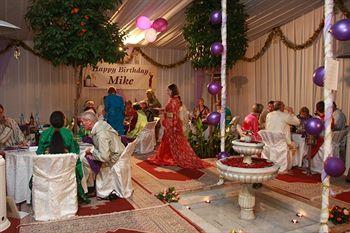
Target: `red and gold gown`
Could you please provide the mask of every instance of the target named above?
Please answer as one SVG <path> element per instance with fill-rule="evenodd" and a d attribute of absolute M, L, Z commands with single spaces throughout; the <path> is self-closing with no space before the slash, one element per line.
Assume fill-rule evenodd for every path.
<path fill-rule="evenodd" d="M 148 159 L 152 163 L 163 166 L 178 166 L 184 168 L 204 168 L 210 166 L 210 164 L 203 161 L 196 155 L 186 138 L 183 132 L 182 123 L 179 116 L 180 102 L 179 98 L 175 96 L 171 98 L 165 107 L 164 118 L 162 124 L 164 128 L 164 132 L 161 143 L 158 150 L 156 154 Z"/>

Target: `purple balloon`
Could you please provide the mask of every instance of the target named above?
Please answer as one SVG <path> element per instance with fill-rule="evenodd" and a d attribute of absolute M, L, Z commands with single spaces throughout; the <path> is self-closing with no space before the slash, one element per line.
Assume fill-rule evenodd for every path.
<path fill-rule="evenodd" d="M 324 66 L 321 66 L 319 67 L 314 71 L 313 76 L 313 80 L 314 84 L 318 85 L 316 86 L 324 87 L 324 77 L 325 73 Z"/>
<path fill-rule="evenodd" d="M 222 42 L 215 42 L 211 45 L 210 50 L 211 54 L 215 56 L 219 55 L 223 52 L 224 48 L 222 44 L 220 43 Z"/>
<path fill-rule="evenodd" d="M 324 129 L 324 124 L 322 120 L 318 118 L 309 118 L 305 123 L 305 129 L 308 134 L 314 135 L 316 136 L 320 134 Z"/>
<path fill-rule="evenodd" d="M 219 82 L 213 81 L 211 82 L 207 85 L 208 91 L 210 94 L 215 95 L 219 93 L 222 88 L 221 84 Z"/>
<path fill-rule="evenodd" d="M 328 175 L 334 177 L 338 177 L 342 175 L 345 171 L 345 165 L 343 161 L 339 158 L 335 157 L 328 157 L 324 163 L 324 169 L 327 174 Z"/>
<path fill-rule="evenodd" d="M 332 26 L 330 30 L 331 33 L 337 40 L 344 41 L 350 40 L 350 19 L 343 19 L 338 21 L 333 25 Z"/>
<path fill-rule="evenodd" d="M 227 152 L 223 151 L 221 153 L 220 151 L 217 155 L 217 159 L 219 160 L 227 158 L 230 156 Z"/>
<path fill-rule="evenodd" d="M 166 19 L 163 18 L 159 18 L 157 19 L 153 22 L 152 27 L 154 29 L 158 32 L 162 32 L 166 30 L 167 29 L 168 23 Z"/>
<path fill-rule="evenodd" d="M 217 10 L 215 11 L 213 11 L 210 16 L 210 22 L 213 24 L 220 24 L 222 20 L 222 15 L 221 11 Z"/>
<path fill-rule="evenodd" d="M 212 125 L 216 125 L 220 123 L 220 120 L 221 114 L 217 112 L 211 112 L 207 117 L 207 124 Z"/>

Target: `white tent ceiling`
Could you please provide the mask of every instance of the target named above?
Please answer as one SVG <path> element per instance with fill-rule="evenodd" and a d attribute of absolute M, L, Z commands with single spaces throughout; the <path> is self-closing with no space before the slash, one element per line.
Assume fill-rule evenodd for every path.
<path fill-rule="evenodd" d="M 158 35 L 158 39 L 153 43 L 148 45 L 153 46 L 175 48 L 181 49 L 185 48 L 185 42 L 182 35 L 182 29 L 185 19 L 185 9 L 192 0 L 124 0 L 123 3 L 116 12 L 110 12 L 112 22 L 117 22 L 121 28 L 127 30 L 131 34 L 127 41 L 138 41 L 138 45 L 144 46 L 148 44 L 142 38 L 142 32 L 135 27 L 135 18 L 143 14 L 153 20 L 160 17 L 166 18 L 169 23 L 168 30 Z M 284 24 L 322 5 L 323 0 L 241 0 L 244 5 L 249 16 L 248 21 L 248 36 L 249 40 L 253 40 L 268 32 L 273 28 Z M 30 3 L 28 0 L 0 0 L 0 20 L 4 20 L 22 28 L 21 30 L 3 35 L 4 36 L 24 40 L 32 40 L 33 34 L 29 31 L 24 18 L 24 16 Z"/>

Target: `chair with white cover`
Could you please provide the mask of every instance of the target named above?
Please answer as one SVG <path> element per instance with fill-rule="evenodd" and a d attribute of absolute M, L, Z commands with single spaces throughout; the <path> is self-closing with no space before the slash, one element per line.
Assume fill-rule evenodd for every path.
<path fill-rule="evenodd" d="M 333 151 L 332 155 L 335 157 L 339 157 L 340 155 L 339 153 L 340 149 L 340 145 L 343 140 L 347 135 L 348 134 L 348 130 L 346 128 L 345 130 L 339 131 L 333 131 L 332 134 L 332 151 Z M 319 149 L 319 150 L 316 155 L 312 158 L 311 163 L 311 168 L 310 166 L 311 171 L 319 173 L 321 173 L 323 169 L 324 163 L 324 143 Z"/>
<path fill-rule="evenodd" d="M 96 178 L 96 192 L 98 197 L 104 198 L 108 197 L 111 192 L 115 191 L 117 195 L 122 198 L 127 198 L 131 196 L 133 191 L 132 185 L 131 172 L 131 157 L 134 151 L 137 144 L 136 140 L 127 145 L 117 162 L 111 167 L 102 167 Z"/>
<path fill-rule="evenodd" d="M 141 131 L 135 140 L 136 142 L 137 140 L 137 145 L 135 151 L 135 153 L 140 154 L 146 154 L 154 151 L 155 146 L 156 146 L 155 127 L 157 123 L 157 121 L 151 121 L 153 122 L 148 122 L 145 126 Z"/>
<path fill-rule="evenodd" d="M 281 132 L 274 132 L 266 130 L 261 130 L 258 132 L 262 139 L 265 145 L 262 152 L 262 157 L 270 160 L 280 166 L 279 172 L 284 172 L 290 170 L 292 166 L 292 158 L 293 154 L 291 150 L 289 148 L 286 139 L 285 134 Z"/>
<path fill-rule="evenodd" d="M 75 171 L 78 154 L 69 153 L 67 154 L 48 154 L 35 156 L 33 159 L 33 174 L 32 197 L 32 202 L 35 220 L 41 221 L 45 221 L 63 219 L 75 216 L 78 209 L 78 203 L 77 190 L 76 175 Z"/>

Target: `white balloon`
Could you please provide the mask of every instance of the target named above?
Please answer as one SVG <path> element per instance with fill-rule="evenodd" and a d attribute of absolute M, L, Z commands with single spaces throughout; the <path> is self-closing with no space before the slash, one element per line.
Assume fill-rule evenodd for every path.
<path fill-rule="evenodd" d="M 146 30 L 145 31 L 145 39 L 149 42 L 153 42 L 155 41 L 157 37 L 157 33 L 155 29 L 151 28 Z"/>

